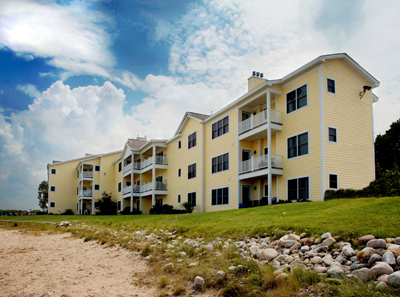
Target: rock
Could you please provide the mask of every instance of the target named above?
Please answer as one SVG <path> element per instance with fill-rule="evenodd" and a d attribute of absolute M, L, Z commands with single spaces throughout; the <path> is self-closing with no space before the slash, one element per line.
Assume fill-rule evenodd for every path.
<path fill-rule="evenodd" d="M 313 258 L 312 258 L 310 262 L 313 264 L 319 264 L 323 262 L 322 258 L 318 256 L 317 256 Z"/>
<path fill-rule="evenodd" d="M 400 266 L 400 256 L 398 256 L 396 262 L 397 260 L 397 265 Z"/>
<path fill-rule="evenodd" d="M 382 261 L 388 263 L 388 264 L 393 266 L 396 265 L 396 261 L 395 257 L 392 252 L 388 251 L 384 253 L 382 257 Z"/>
<path fill-rule="evenodd" d="M 278 252 L 275 249 L 269 248 L 265 249 L 264 249 L 262 253 L 259 255 L 259 259 L 260 261 L 267 260 L 269 261 L 277 257 L 278 256 Z"/>
<path fill-rule="evenodd" d="M 318 273 L 325 273 L 327 272 L 327 268 L 325 267 L 318 266 L 314 268 L 314 271 Z"/>
<path fill-rule="evenodd" d="M 299 242 L 301 238 L 301 237 L 295 234 L 289 234 L 288 236 L 288 240 L 293 240 Z"/>
<path fill-rule="evenodd" d="M 365 235 L 358 239 L 360 245 L 361 244 L 365 244 L 369 241 L 374 239 L 376 238 L 372 235 Z"/>
<path fill-rule="evenodd" d="M 340 242 L 339 244 L 340 250 L 342 250 L 344 246 L 350 246 L 351 248 L 351 244 L 348 242 Z"/>
<path fill-rule="evenodd" d="M 318 238 L 313 242 L 316 244 L 320 244 L 321 243 L 321 239 L 319 238 Z"/>
<path fill-rule="evenodd" d="M 336 263 L 332 258 L 328 258 L 324 257 L 323 260 L 324 264 L 328 266 L 330 266 L 336 264 Z"/>
<path fill-rule="evenodd" d="M 332 237 L 331 233 L 327 232 L 328 233 L 325 233 L 321 235 L 321 239 L 326 239 L 330 237 Z"/>
<path fill-rule="evenodd" d="M 287 256 L 285 260 L 286 263 L 289 264 L 294 261 L 294 257 L 290 256 Z"/>
<path fill-rule="evenodd" d="M 205 283 L 203 278 L 199 276 L 195 276 L 197 277 L 195 278 L 193 287 L 197 290 L 202 288 L 203 287 Z"/>
<path fill-rule="evenodd" d="M 281 262 L 285 261 L 285 256 L 284 255 L 280 255 L 276 257 L 275 260 L 279 262 Z"/>
<path fill-rule="evenodd" d="M 168 271 L 166 272 L 171 271 L 175 268 L 174 267 L 173 263 L 169 263 L 164 266 L 164 271 Z"/>
<path fill-rule="evenodd" d="M 212 249 L 214 249 L 212 245 L 208 244 L 210 245 L 206 245 L 205 248 L 210 252 L 214 250 Z"/>
<path fill-rule="evenodd" d="M 322 243 L 322 245 L 328 247 L 332 245 L 332 244 L 336 242 L 336 241 L 333 237 L 329 237 L 325 239 Z"/>
<path fill-rule="evenodd" d="M 365 268 L 366 268 L 369 266 L 365 263 L 354 263 L 350 266 L 350 270 L 355 270 Z"/>
<path fill-rule="evenodd" d="M 347 259 L 345 256 L 341 255 L 339 255 L 335 260 L 336 262 L 342 264 L 346 263 Z"/>
<path fill-rule="evenodd" d="M 300 251 L 304 253 L 305 252 L 309 251 L 310 247 L 309 249 L 309 246 L 305 245 L 306 246 L 302 246 L 300 249 Z"/>
<path fill-rule="evenodd" d="M 394 239 L 393 242 L 395 244 L 400 245 L 400 237 L 398 237 Z"/>
<path fill-rule="evenodd" d="M 379 289 L 384 289 L 388 287 L 388 284 L 384 282 L 379 282 L 376 287 L 379 291 Z"/>
<path fill-rule="evenodd" d="M 342 277 L 344 274 L 344 272 L 342 268 L 338 266 L 334 265 L 330 267 L 327 271 L 329 277 L 335 277 L 333 278 Z"/>
<path fill-rule="evenodd" d="M 380 282 L 383 282 L 388 283 L 388 279 L 389 275 L 388 274 L 384 274 L 380 276 L 379 276 L 377 280 Z"/>
<path fill-rule="evenodd" d="M 151 260 L 152 256 L 153 255 L 150 255 L 146 257 L 143 259 L 147 261 Z"/>
<path fill-rule="evenodd" d="M 389 274 L 393 273 L 393 269 L 390 265 L 385 262 L 378 262 L 369 270 L 374 273 L 375 277 L 377 277 L 383 274 Z"/>
<path fill-rule="evenodd" d="M 236 266 L 230 266 L 228 269 L 229 271 L 233 271 L 236 270 Z"/>
<path fill-rule="evenodd" d="M 227 274 L 223 271 L 221 270 L 217 272 L 215 276 L 216 279 L 220 280 L 225 279 L 226 275 Z"/>
<path fill-rule="evenodd" d="M 275 277 L 275 280 L 278 281 L 282 281 L 288 278 L 290 276 L 286 273 L 282 273 L 284 272 L 281 273 Z"/>
<path fill-rule="evenodd" d="M 400 271 L 398 271 L 393 273 L 388 276 L 388 284 L 393 287 L 397 287 L 396 288 L 400 287 Z"/>
<path fill-rule="evenodd" d="M 289 248 L 292 247 L 294 244 L 299 243 L 295 240 L 287 240 L 284 245 L 286 248 Z"/>
<path fill-rule="evenodd" d="M 385 250 L 386 246 L 386 241 L 383 239 L 373 239 L 369 241 L 368 241 L 366 246 L 368 247 L 377 248 L 384 248 Z"/>
<path fill-rule="evenodd" d="M 156 243 L 157 239 L 156 241 L 156 238 L 149 238 L 146 240 L 150 243 Z"/>
<path fill-rule="evenodd" d="M 375 249 L 371 247 L 367 247 L 357 253 L 357 258 L 362 261 L 365 262 L 367 262 L 370 257 L 375 253 Z"/>
<path fill-rule="evenodd" d="M 368 266 L 372 266 L 374 263 L 382 260 L 382 256 L 381 256 L 378 254 L 373 254 L 370 258 L 368 262 Z"/>
<path fill-rule="evenodd" d="M 321 253 L 326 252 L 330 249 L 329 248 L 328 246 L 320 246 L 314 250 L 316 251 L 314 252 Z"/>
<path fill-rule="evenodd" d="M 50 296 L 54 294 L 54 292 L 48 292 L 43 296 L 46 297 Z"/>
<path fill-rule="evenodd" d="M 178 252 L 178 255 L 181 257 L 185 257 L 187 254 L 185 252 L 181 251 L 182 252 Z"/>
<path fill-rule="evenodd" d="M 198 265 L 198 263 L 194 262 L 192 263 L 191 264 L 190 262 L 189 267 L 193 267 Z"/>
<path fill-rule="evenodd" d="M 305 233 L 301 233 L 303 234 L 300 234 L 299 238 L 300 236 L 300 239 L 305 238 L 306 235 L 308 234 Z"/>
<path fill-rule="evenodd" d="M 397 251 L 400 247 L 400 245 L 394 244 L 388 244 L 387 249 L 388 250 L 392 250 L 397 252 Z"/>
<path fill-rule="evenodd" d="M 363 269 L 354 270 L 352 273 L 352 274 L 360 279 L 364 282 L 366 282 L 370 281 L 373 276 L 374 276 L 373 273 L 370 272 L 368 268 L 361 268 Z"/>
<path fill-rule="evenodd" d="M 275 277 L 282 273 L 283 273 L 283 271 L 279 269 L 277 271 L 276 269 L 273 273 L 274 278 Z"/>
<path fill-rule="evenodd" d="M 348 257 L 352 257 L 355 256 L 355 252 L 351 246 L 347 245 L 345 245 L 344 247 L 343 245 L 342 252 L 343 254 Z"/>

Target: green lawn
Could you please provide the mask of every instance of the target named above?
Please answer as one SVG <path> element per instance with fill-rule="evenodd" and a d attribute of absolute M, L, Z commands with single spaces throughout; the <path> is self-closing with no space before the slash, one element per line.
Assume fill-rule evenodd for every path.
<path fill-rule="evenodd" d="M 180 234 L 190 237 L 199 236 L 207 238 L 220 237 L 236 239 L 257 234 L 261 236 L 265 233 L 271 234 L 276 230 L 291 230 L 300 233 L 305 232 L 311 235 L 320 235 L 325 232 L 330 232 L 334 235 L 340 235 L 342 240 L 355 239 L 360 236 L 371 234 L 381 238 L 394 237 L 400 236 L 398 225 L 400 221 L 400 197 L 387 197 L 384 198 L 343 199 L 323 202 L 295 203 L 225 211 L 206 213 L 175 215 L 157 215 L 91 216 L 72 216 L 50 215 L 38 216 L 4 217 L 0 219 L 11 220 L 29 220 L 55 222 L 66 220 L 72 221 L 76 220 L 87 222 L 93 225 L 109 225 L 115 228 L 125 226 L 125 230 L 158 229 L 167 229 L 180 228 Z"/>

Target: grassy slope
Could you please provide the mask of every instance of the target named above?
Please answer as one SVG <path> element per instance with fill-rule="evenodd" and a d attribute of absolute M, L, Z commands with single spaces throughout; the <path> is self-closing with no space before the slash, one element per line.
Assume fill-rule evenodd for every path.
<path fill-rule="evenodd" d="M 400 230 L 396 227 L 399 221 L 400 213 L 400 197 L 384 198 L 345 199 L 321 202 L 284 204 L 246 209 L 241 209 L 209 213 L 175 215 L 103 216 L 60 216 L 56 215 L 12 217 L 2 218 L 0 219 L 20 220 L 53 221 L 71 220 L 87 221 L 92 224 L 111 225 L 116 228 L 123 225 L 128 229 L 136 230 L 141 229 L 164 229 L 180 228 L 188 237 L 199 236 L 209 238 L 213 237 L 240 238 L 247 236 L 262 235 L 266 233 L 271 234 L 275 229 L 284 230 L 292 230 L 298 233 L 305 232 L 311 235 L 316 234 L 320 235 L 325 232 L 330 232 L 334 235 L 340 235 L 342 240 L 346 240 L 368 234 L 383 238 L 400 236 Z"/>

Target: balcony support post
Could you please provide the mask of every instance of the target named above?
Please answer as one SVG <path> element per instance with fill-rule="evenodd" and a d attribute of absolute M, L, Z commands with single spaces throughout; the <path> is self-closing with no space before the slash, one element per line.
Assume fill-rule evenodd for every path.
<path fill-rule="evenodd" d="M 268 204 L 271 205 L 272 199 L 272 183 L 271 164 L 272 164 L 271 160 L 271 156 L 272 152 L 271 148 L 271 95 L 270 91 L 267 91 L 267 125 L 268 149 L 268 153 L 267 157 L 268 163 Z"/>
<path fill-rule="evenodd" d="M 130 196 L 130 211 L 132 214 L 133 208 L 133 186 L 134 176 L 133 172 L 134 160 L 134 155 L 132 152 L 131 157 L 131 167 L 132 165 L 131 172 L 131 183 L 130 187 L 131 189 Z"/>
<path fill-rule="evenodd" d="M 91 212 L 92 216 L 94 213 L 94 205 L 95 201 L 94 203 L 94 197 L 92 197 L 92 203 Z"/>
<path fill-rule="evenodd" d="M 156 177 L 155 176 L 155 159 L 153 159 L 152 174 L 152 206 L 156 205 L 155 204 L 155 181 Z M 151 158 L 155 158 L 156 154 L 156 147 L 157 146 L 153 145 L 153 157 Z"/>

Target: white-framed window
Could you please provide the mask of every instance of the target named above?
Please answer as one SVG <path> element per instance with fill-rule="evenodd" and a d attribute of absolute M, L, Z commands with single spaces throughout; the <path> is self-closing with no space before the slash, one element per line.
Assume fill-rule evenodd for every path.
<path fill-rule="evenodd" d="M 335 143 L 337 143 L 337 128 L 329 126 L 327 127 L 328 141 L 328 142 Z"/>
<path fill-rule="evenodd" d="M 212 158 L 212 174 L 224 171 L 229 170 L 229 152 Z"/>
<path fill-rule="evenodd" d="M 190 149 L 194 147 L 196 147 L 197 143 L 197 133 L 195 132 L 191 134 L 188 137 L 188 149 Z"/>
<path fill-rule="evenodd" d="M 100 166 L 96 165 L 95 167 L 95 171 L 98 172 L 100 171 Z"/>
<path fill-rule="evenodd" d="M 191 192 L 189 193 L 188 194 L 188 202 L 191 203 L 195 208 L 197 204 L 196 203 L 196 192 Z"/>
<path fill-rule="evenodd" d="M 122 168 L 122 162 L 119 162 L 118 167 L 118 172 L 121 172 Z"/>
<path fill-rule="evenodd" d="M 332 94 L 336 94 L 336 84 L 334 79 L 328 78 L 327 77 L 326 84 L 327 88 L 327 92 Z"/>
<path fill-rule="evenodd" d="M 329 188 L 330 189 L 336 189 L 340 188 L 338 186 L 338 174 L 330 173 L 328 174 Z"/>
<path fill-rule="evenodd" d="M 194 163 L 189 165 L 188 166 L 188 179 L 196 178 L 196 163 Z"/>
<path fill-rule="evenodd" d="M 308 106 L 308 99 L 307 84 L 301 86 L 296 89 L 286 93 L 286 104 L 287 108 L 286 113 L 288 114 L 304 107 Z"/>
<path fill-rule="evenodd" d="M 156 206 L 161 207 L 163 206 L 163 198 L 157 198 L 156 201 Z"/>
<path fill-rule="evenodd" d="M 121 189 L 122 185 L 120 181 L 118 184 L 118 192 L 121 192 Z"/>
<path fill-rule="evenodd" d="M 56 169 L 51 169 L 51 174 L 55 175 L 56 173 Z"/>
<path fill-rule="evenodd" d="M 308 131 L 287 138 L 287 158 L 289 159 L 302 156 L 310 154 L 309 153 L 309 135 Z"/>
<path fill-rule="evenodd" d="M 51 192 L 55 192 L 56 191 L 56 187 L 55 186 L 51 186 L 50 189 Z"/>
<path fill-rule="evenodd" d="M 300 177 L 289 179 L 287 179 L 288 200 L 292 201 L 301 200 L 309 200 L 310 196 L 310 180 L 309 176 L 303 176 L 305 177 Z"/>
<path fill-rule="evenodd" d="M 227 116 L 222 119 L 212 124 L 212 139 L 214 139 L 225 134 L 229 132 L 229 116 Z"/>
<path fill-rule="evenodd" d="M 268 197 L 268 184 L 264 184 L 264 197 Z"/>
<path fill-rule="evenodd" d="M 181 194 L 178 194 L 178 204 L 182 203 L 181 202 Z"/>
<path fill-rule="evenodd" d="M 54 202 L 50 202 L 50 208 L 55 208 L 56 207 L 56 203 Z"/>
<path fill-rule="evenodd" d="M 94 186 L 94 190 L 100 190 L 100 185 L 99 184 L 95 184 Z"/>
<path fill-rule="evenodd" d="M 212 206 L 225 205 L 229 205 L 229 187 L 222 187 L 224 188 L 220 188 L 212 189 L 212 198 L 211 202 Z"/>
<path fill-rule="evenodd" d="M 178 149 L 181 149 L 181 140 L 179 140 L 178 143 Z"/>

